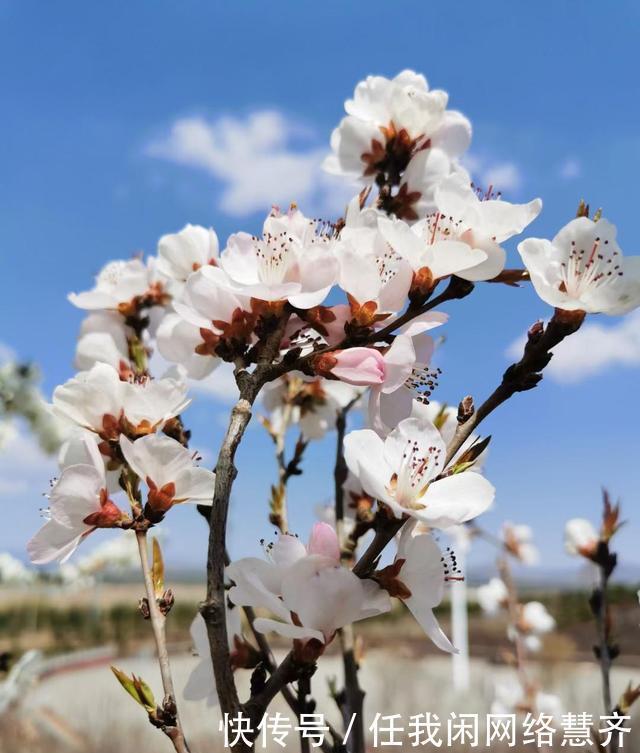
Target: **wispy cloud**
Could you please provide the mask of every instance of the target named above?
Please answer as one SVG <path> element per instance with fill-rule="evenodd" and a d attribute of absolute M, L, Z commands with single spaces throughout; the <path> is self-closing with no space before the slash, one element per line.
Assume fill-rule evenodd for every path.
<path fill-rule="evenodd" d="M 2 441 L 0 445 L 0 497 L 3 501 L 11 502 L 14 495 L 26 496 L 30 494 L 35 502 L 47 489 L 47 480 L 55 475 L 57 468 L 55 460 L 45 454 L 39 446 L 37 441 L 20 422 L 4 425 Z M 47 505 L 44 499 L 42 507 Z"/>
<path fill-rule="evenodd" d="M 596 322 L 589 321 L 576 333 L 565 340 L 553 350 L 553 357 L 544 373 L 559 383 L 576 383 L 599 375 L 614 367 L 640 367 L 640 311 L 636 311 L 615 324 L 606 326 Z M 521 356 L 525 340 L 521 337 L 509 346 L 506 355 L 515 360 Z"/>
<path fill-rule="evenodd" d="M 518 192 L 523 185 L 524 179 L 520 166 L 511 161 L 497 161 L 487 157 L 470 154 L 464 157 L 463 164 L 469 170 L 476 185 L 485 190 L 491 186 L 494 191 L 503 192 Z"/>
<path fill-rule="evenodd" d="M 223 403 L 232 403 L 237 399 L 239 394 L 233 373 L 233 367 L 227 363 L 221 363 L 210 376 L 202 380 L 191 380 L 190 385 L 192 390 L 197 393 Z"/>
<path fill-rule="evenodd" d="M 340 213 L 346 202 L 358 189 L 321 171 L 321 163 L 327 151 L 327 145 L 315 142 L 309 128 L 288 118 L 278 110 L 260 110 L 249 114 L 246 118 L 225 117 L 209 120 L 198 116 L 178 119 L 170 127 L 168 133 L 148 144 L 145 150 L 146 155 L 207 172 L 216 181 L 218 190 L 217 202 L 220 209 L 229 215 L 241 216 L 269 209 L 272 204 L 287 206 L 291 201 L 297 201 L 307 213 Z"/>
<path fill-rule="evenodd" d="M 582 172 L 582 167 L 581 163 L 577 158 L 569 157 L 562 162 L 558 169 L 558 174 L 561 179 L 568 181 L 578 178 Z"/>
<path fill-rule="evenodd" d="M 6 343 L 0 342 L 0 364 L 12 361 L 14 361 L 16 357 L 16 354 L 13 348 Z"/>

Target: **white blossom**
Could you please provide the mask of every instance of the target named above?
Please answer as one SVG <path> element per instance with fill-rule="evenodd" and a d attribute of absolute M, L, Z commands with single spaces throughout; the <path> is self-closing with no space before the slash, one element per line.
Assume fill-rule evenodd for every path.
<path fill-rule="evenodd" d="M 127 261 L 119 260 L 110 262 L 104 266 L 96 278 L 94 288 L 88 291 L 69 294 L 68 299 L 75 306 L 82 309 L 93 310 L 108 309 L 128 313 L 138 299 L 145 296 L 149 293 L 152 282 L 152 269 L 139 258 L 134 258 Z"/>
<path fill-rule="evenodd" d="M 164 435 L 151 434 L 142 437 L 133 442 L 123 435 L 120 438 L 120 447 L 128 465 L 148 487 L 147 502 L 154 513 L 164 513 L 175 504 L 186 502 L 201 504 L 212 504 L 215 480 L 215 474 L 207 469 L 195 465 L 193 454 L 176 440 Z"/>
<path fill-rule="evenodd" d="M 446 446 L 437 428 L 423 416 L 404 419 L 383 439 L 373 431 L 368 429 L 350 432 L 345 439 L 345 459 L 350 469 L 360 481 L 368 494 L 387 505 L 396 517 L 410 515 L 432 527 L 445 528 L 470 520 L 485 511 L 491 504 L 495 493 L 492 485 L 479 474 L 470 472 L 459 473 L 439 478 L 443 468 Z"/>
<path fill-rule="evenodd" d="M 494 577 L 488 583 L 478 587 L 476 590 L 476 596 L 478 603 L 483 611 L 489 615 L 493 615 L 506 606 L 508 598 L 508 591 L 506 585 L 500 578 Z"/>
<path fill-rule="evenodd" d="M 605 219 L 594 221 L 586 217 L 577 217 L 561 229 L 552 241 L 530 237 L 519 244 L 518 250 L 529 273 L 535 289 L 540 298 L 550 305 L 563 310 L 614 315 L 624 314 L 640 305 L 640 256 L 624 257 L 616 240 L 617 228 Z"/>
<path fill-rule="evenodd" d="M 588 558 L 595 554 L 600 538 L 599 534 L 591 522 L 588 520 L 580 518 L 575 518 L 568 521 L 565 526 L 564 538 L 565 548 L 568 553 L 575 556 L 583 556 Z"/>
<path fill-rule="evenodd" d="M 274 208 L 265 221 L 261 238 L 240 232 L 229 237 L 227 245 L 220 258 L 220 265 L 228 276 L 230 288 L 236 293 L 269 302 L 288 301 L 295 307 L 306 309 L 319 305 L 325 298 L 337 280 L 338 266 L 333 251 L 333 231 L 327 232 L 320 222 L 306 218 L 297 208 L 293 207 L 285 214 Z"/>
<path fill-rule="evenodd" d="M 185 282 L 191 273 L 203 266 L 216 263 L 219 255 L 219 246 L 217 236 L 214 229 L 188 224 L 181 231 L 171 234 L 167 234 L 161 237 L 158 243 L 157 271 L 174 281 L 181 283 Z"/>
<path fill-rule="evenodd" d="M 467 119 L 458 112 L 447 110 L 448 94 L 441 90 L 430 90 L 424 77 L 406 69 L 392 79 L 371 75 L 355 87 L 354 98 L 345 102 L 346 116 L 334 131 L 331 138 L 332 155 L 325 161 L 325 167 L 329 172 L 348 175 L 372 183 L 378 174 L 400 173 L 424 150 L 440 150 L 449 161 L 461 156 L 470 143 L 471 127 Z"/>
<path fill-rule="evenodd" d="M 122 431 L 134 435 L 148 434 L 163 426 L 165 422 L 181 413 L 191 401 L 186 398 L 186 384 L 181 380 L 168 377 L 155 380 L 148 379 L 141 381 L 122 381 L 117 371 L 109 364 L 97 363 L 88 371 L 80 373 L 64 384 L 55 389 L 53 395 L 53 410 L 57 415 L 97 434 L 106 439 L 116 439 Z"/>
<path fill-rule="evenodd" d="M 34 565 L 55 561 L 63 562 L 71 556 L 82 540 L 97 528 L 116 527 L 127 518 L 110 498 L 106 485 L 104 464 L 96 445 L 88 440 L 85 448 L 92 462 L 69 465 L 63 468 L 59 478 L 52 487 L 49 498 L 48 520 L 27 544 L 27 550 Z"/>
<path fill-rule="evenodd" d="M 390 610 L 389 596 L 372 581 L 361 579 L 340 564 L 340 550 L 335 532 L 328 524 L 316 523 L 307 548 L 294 536 L 282 533 L 270 552 L 270 561 L 248 558 L 232 563 L 227 569 L 227 575 L 236 584 L 228 594 L 233 603 L 268 609 L 277 619 L 259 617 L 253 625 L 261 632 L 275 631 L 286 637 L 303 640 L 315 639 L 322 646 L 331 641 L 339 628 L 349 623 Z"/>

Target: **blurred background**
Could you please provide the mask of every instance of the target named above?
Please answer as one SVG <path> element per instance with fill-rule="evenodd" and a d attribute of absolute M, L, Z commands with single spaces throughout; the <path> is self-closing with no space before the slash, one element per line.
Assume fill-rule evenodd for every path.
<path fill-rule="evenodd" d="M 6 685 L 0 752 L 155 750 L 166 743 L 123 696 L 107 669 L 113 661 L 156 682 L 147 626 L 136 611 L 141 590 L 129 547 L 108 534 L 95 536 L 66 567 L 37 572 L 26 565 L 25 543 L 39 525 L 59 439 L 43 408 L 54 387 L 72 376 L 75 339 L 83 315 L 65 300 L 69 292 L 87 289 L 104 262 L 139 252 L 154 253 L 158 238 L 190 222 L 215 227 L 222 244 L 231 231 L 256 231 L 271 205 L 296 201 L 306 215 L 337 218 L 354 189 L 324 176 L 319 167 L 354 84 L 370 73 L 392 76 L 405 67 L 424 73 L 432 86 L 449 90 L 451 105 L 471 118 L 475 133 L 467 164 L 479 185 L 492 185 L 513 202 L 541 196 L 545 207 L 529 234 L 550 237 L 573 216 L 582 197 L 617 225 L 623 251 L 638 254 L 637 183 L 640 170 L 640 100 L 637 74 L 640 7 L 630 0 L 604 6 L 595 0 L 437 4 L 423 1 L 348 3 L 149 1 L 110 4 L 0 0 L 1 167 L 0 200 L 3 317 L 0 340 L 0 665 Z M 640 577 L 637 440 L 640 315 L 592 320 L 558 350 L 541 387 L 510 402 L 486 423 L 493 440 L 485 471 L 497 488 L 496 504 L 481 523 L 495 533 L 505 519 L 531 526 L 540 555 L 536 566 L 514 569 L 522 593 L 545 604 L 558 623 L 534 661 L 544 690 L 558 694 L 567 710 L 601 713 L 588 598 L 593 573 L 563 552 L 562 531 L 568 517 L 599 518 L 601 487 L 622 499 L 625 524 L 616 541 L 620 559 L 613 596 L 621 655 L 613 682 L 617 693 L 639 676 L 637 641 L 640 619 L 636 593 Z M 495 698 L 497 681 L 509 682 L 504 619 L 481 616 L 473 589 L 495 574 L 495 551 L 478 540 L 469 553 L 471 682 L 465 692 L 452 690 L 450 659 L 437 654 L 403 610 L 367 627 L 363 636 L 370 711 L 401 712 L 487 710 Z M 481 399 L 492 390 L 530 324 L 550 313 L 529 287 L 482 286 L 454 309 L 437 358 L 443 373 L 436 399 L 455 405 L 466 393 Z M 162 529 L 168 577 L 178 599 L 167 625 L 180 686 L 194 665 L 188 629 L 203 593 L 206 525 L 194 509 L 173 514 Z M 230 523 L 232 557 L 259 554 L 259 540 L 274 535 L 267 518 L 268 487 L 277 474 L 270 440 L 256 421 L 241 450 Z M 194 402 L 184 416 L 204 461 L 212 466 L 235 388 L 223 369 L 194 387 Z M 331 500 L 331 480 L 326 473 L 333 441 L 310 446 L 301 476 L 291 479 L 290 526 L 306 538 L 317 505 Z M 206 732 L 214 711 L 189 703 L 184 711 L 198 751 L 211 749 Z M 327 680 L 341 672 L 337 657 L 314 683 L 328 711 Z M 18 705 L 8 671 L 27 654 Z M 392 679 L 384 669 L 391 654 L 399 666 Z M 445 631 L 449 629 L 449 605 L 439 609 Z"/>

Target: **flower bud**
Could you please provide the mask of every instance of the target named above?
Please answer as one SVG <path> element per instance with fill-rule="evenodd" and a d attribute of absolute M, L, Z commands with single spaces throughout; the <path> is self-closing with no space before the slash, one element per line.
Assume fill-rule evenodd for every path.
<path fill-rule="evenodd" d="M 365 386 L 381 384 L 384 380 L 385 366 L 383 357 L 377 349 L 362 347 L 356 347 L 345 350 L 335 351 L 321 355 L 313 362 L 316 373 L 322 376 L 336 378 L 344 382 L 357 386 Z"/>
<path fill-rule="evenodd" d="M 596 556 L 599 540 L 599 535 L 591 522 L 585 519 L 577 518 L 569 520 L 566 524 L 564 542 L 567 553 L 576 556 L 581 556 L 591 559 Z"/>

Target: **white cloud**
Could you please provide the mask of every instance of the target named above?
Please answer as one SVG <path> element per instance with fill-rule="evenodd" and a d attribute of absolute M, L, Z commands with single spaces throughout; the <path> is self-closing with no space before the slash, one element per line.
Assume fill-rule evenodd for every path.
<path fill-rule="evenodd" d="M 498 191 L 502 192 L 509 191 L 516 191 L 522 186 L 523 180 L 521 172 L 518 166 L 512 162 L 505 162 L 489 166 L 482 172 L 483 181 L 485 188 L 492 186 L 494 191 Z"/>
<path fill-rule="evenodd" d="M 511 161 L 500 162 L 486 157 L 468 153 L 463 159 L 464 166 L 471 174 L 475 184 L 481 189 L 486 190 L 491 186 L 493 191 L 503 193 L 511 191 L 516 192 L 522 187 L 524 181 L 522 172 L 518 165 Z"/>
<path fill-rule="evenodd" d="M 16 358 L 16 354 L 13 348 L 6 343 L 0 342 L 0 364 L 15 361 Z"/>
<path fill-rule="evenodd" d="M 239 392 L 233 374 L 233 368 L 231 364 L 222 362 L 214 371 L 211 375 L 202 380 L 190 380 L 190 388 L 195 392 L 207 397 L 211 397 L 218 401 L 226 403 L 233 403 L 238 397 Z"/>
<path fill-rule="evenodd" d="M 47 481 L 57 473 L 57 465 L 54 459 L 43 452 L 39 446 L 37 440 L 21 423 L 13 422 L 3 425 L 2 442 L 0 446 L 0 497 L 2 501 L 11 502 L 12 495 L 18 495 L 23 496 L 28 493 L 32 493 L 35 499 L 48 490 Z"/>
<path fill-rule="evenodd" d="M 561 164 L 558 170 L 558 175 L 564 180 L 572 180 L 579 177 L 582 171 L 582 166 L 579 160 L 575 158 L 569 157 Z"/>
<path fill-rule="evenodd" d="M 188 379 L 189 391 L 228 404 L 232 403 L 238 398 L 238 390 L 233 373 L 233 366 L 226 362 L 221 362 L 209 376 L 201 380 Z M 166 361 L 156 348 L 152 354 L 149 365 L 150 374 L 161 376 L 176 369 L 176 364 Z"/>
<path fill-rule="evenodd" d="M 210 121 L 198 116 L 178 119 L 172 125 L 167 135 L 149 144 L 145 150 L 148 155 L 207 172 L 221 184 L 221 191 L 218 201 L 220 209 L 231 215 L 240 216 L 259 211 L 266 213 L 273 204 L 288 206 L 291 201 L 298 202 L 306 213 L 340 213 L 357 188 L 324 173 L 320 167 L 328 147 L 311 144 L 309 129 L 286 118 L 281 112 L 274 110 L 262 110 L 251 113 L 245 118 L 223 117 Z"/>
<path fill-rule="evenodd" d="M 640 367 L 640 311 L 635 311 L 617 323 L 607 326 L 588 320 L 579 331 L 565 340 L 555 348 L 553 357 L 544 372 L 551 378 L 559 383 L 576 383 L 598 375 L 614 367 Z M 515 360 L 522 355 L 525 339 L 520 338 L 509 346 L 506 355 Z"/>

